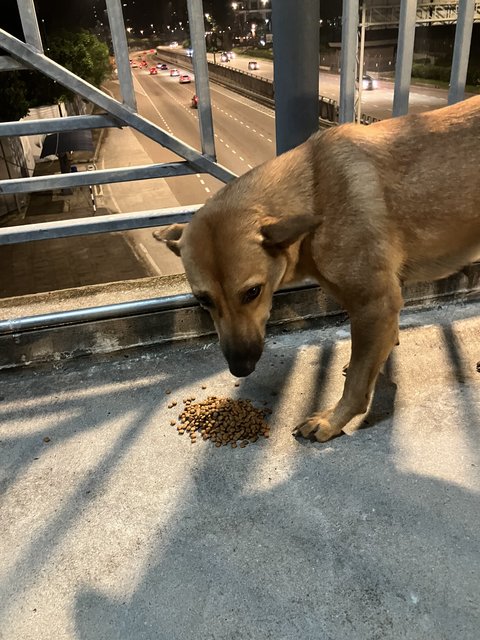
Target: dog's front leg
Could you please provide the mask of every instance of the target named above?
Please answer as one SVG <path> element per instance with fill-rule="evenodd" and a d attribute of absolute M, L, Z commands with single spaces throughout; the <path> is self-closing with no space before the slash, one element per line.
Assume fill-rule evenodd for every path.
<path fill-rule="evenodd" d="M 311 416 L 294 430 L 294 434 L 324 442 L 340 434 L 342 429 L 352 418 L 367 411 L 379 371 L 398 339 L 398 317 L 402 302 L 399 290 L 395 295 L 384 296 L 350 313 L 352 336 L 352 353 L 346 376 L 343 394 L 336 406 L 325 411 Z"/>

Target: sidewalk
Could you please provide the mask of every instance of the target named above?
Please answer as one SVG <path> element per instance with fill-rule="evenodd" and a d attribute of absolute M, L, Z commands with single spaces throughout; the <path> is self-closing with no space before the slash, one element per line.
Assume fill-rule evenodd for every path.
<path fill-rule="evenodd" d="M 291 429 L 313 409 L 328 406 L 340 396 L 350 346 L 348 326 L 270 334 L 257 371 L 236 387 L 215 339 L 155 347 L 107 357 L 58 362 L 51 367 L 4 372 L 0 404 L 0 481 L 3 491 L 0 525 L 0 639 L 14 640 L 478 640 L 480 625 L 479 579 L 480 573 L 480 376 L 478 372 L 480 323 L 478 305 L 457 304 L 418 313 L 403 313 L 401 339 L 388 369 L 380 378 L 374 403 L 360 430 L 322 445 L 292 438 Z M 183 410 L 183 398 L 209 396 L 250 398 L 258 407 L 271 406 L 271 435 L 244 448 L 214 447 L 210 441 L 192 444 L 169 423 Z"/>
<path fill-rule="evenodd" d="M 0 247 L 0 297 L 5 298 L 69 288 L 148 277 L 156 274 L 148 262 L 135 252 L 125 232 L 40 241 Z M 101 188 L 103 194 L 98 199 L 97 215 L 177 206 L 177 201 L 163 178 L 133 183 L 106 185 Z M 93 216 L 92 206 L 88 187 L 74 189 L 72 195 L 62 195 L 60 191 L 35 193 L 31 197 L 24 224 Z M 107 129 L 103 134 L 99 155 L 102 168 L 148 164 L 152 162 L 130 129 Z M 58 161 L 51 163 L 37 163 L 35 175 L 59 173 Z M 93 161 L 84 154 L 75 154 L 72 164 L 87 163 Z"/>

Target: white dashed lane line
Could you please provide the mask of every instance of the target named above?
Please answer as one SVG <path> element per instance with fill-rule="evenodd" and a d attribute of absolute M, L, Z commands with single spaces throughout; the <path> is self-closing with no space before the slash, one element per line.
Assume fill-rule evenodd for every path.
<path fill-rule="evenodd" d="M 170 127 L 162 114 L 158 109 L 148 94 L 143 88 L 137 77 L 134 74 L 134 80 L 140 89 L 139 93 L 140 93 L 146 97 L 162 121 L 166 130 L 173 136 L 174 135 Z"/>
<path fill-rule="evenodd" d="M 167 94 L 190 115 L 198 120 L 198 114 L 194 113 L 192 109 L 188 108 L 172 93 L 165 87 L 162 87 L 166 94 Z M 142 88 L 141 93 L 143 93 L 148 99 L 161 119 L 165 126 L 165 127 L 171 135 L 174 135 L 171 129 L 163 116 L 159 111 L 148 95 L 144 90 L 137 78 L 136 78 L 138 85 Z M 201 174 L 196 174 L 197 179 L 198 178 L 206 193 L 211 193 L 211 190 L 205 186 L 205 181 L 202 179 Z"/>
<path fill-rule="evenodd" d="M 247 129 L 256 134 L 271 144 L 273 139 L 267 137 L 241 120 L 229 113 L 225 110 L 215 105 L 212 100 L 212 108 L 234 120 Z M 138 78 L 134 77 L 140 89 L 140 92 L 146 96 L 161 119 L 167 131 L 172 135 L 174 135 L 170 127 L 165 119 L 141 85 Z M 198 120 L 198 113 L 189 108 L 164 86 L 164 91 L 180 106 L 193 117 Z M 215 133 L 215 138 L 235 155 L 238 157 L 241 162 L 246 163 L 249 169 L 254 168 L 251 164 L 246 162 L 245 158 L 241 156 L 227 143 Z M 205 186 L 205 181 L 201 178 L 201 174 L 196 174 L 201 184 L 207 193 L 212 192 L 209 188 Z M 275 117 L 269 112 L 250 105 L 249 106 L 259 112 L 270 117 Z M 240 100 L 233 97 L 233 100 L 242 104 L 247 104 Z"/>

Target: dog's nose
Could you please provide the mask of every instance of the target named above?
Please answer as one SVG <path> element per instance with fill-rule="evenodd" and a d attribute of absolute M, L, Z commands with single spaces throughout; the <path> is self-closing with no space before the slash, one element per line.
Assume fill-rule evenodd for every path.
<path fill-rule="evenodd" d="M 251 374 L 254 370 L 263 350 L 263 343 L 253 343 L 243 344 L 239 347 L 238 345 L 232 346 L 224 344 L 222 349 L 228 364 L 230 372 L 237 377 L 245 377 Z"/>
<path fill-rule="evenodd" d="M 251 374 L 255 369 L 256 361 L 244 361 L 238 362 L 232 361 L 228 361 L 229 369 L 232 374 L 237 377 L 245 377 Z"/>

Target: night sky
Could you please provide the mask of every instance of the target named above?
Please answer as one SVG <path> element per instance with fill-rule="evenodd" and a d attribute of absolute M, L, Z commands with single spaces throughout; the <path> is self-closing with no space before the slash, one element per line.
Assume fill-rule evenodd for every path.
<path fill-rule="evenodd" d="M 43 18 L 46 29 L 54 30 L 62 27 L 70 29 L 77 28 L 89 28 L 94 26 L 96 21 L 92 9 L 96 8 L 97 18 L 101 18 L 105 5 L 104 0 L 35 0 L 39 21 Z M 187 21 L 187 5 L 186 0 L 121 0 L 126 5 L 123 9 L 126 23 L 138 29 L 143 28 L 153 23 L 159 30 L 171 21 L 172 16 L 175 11 L 178 20 Z M 18 37 L 22 37 L 16 0 L 1 0 L 0 26 Z M 231 16 L 231 0 L 203 0 L 203 7 L 205 12 L 209 12 L 220 26 L 226 26 Z M 327 18 L 340 15 L 342 6 L 342 0 L 322 0 L 320 4 L 322 18 Z"/>

